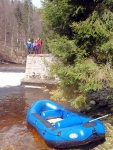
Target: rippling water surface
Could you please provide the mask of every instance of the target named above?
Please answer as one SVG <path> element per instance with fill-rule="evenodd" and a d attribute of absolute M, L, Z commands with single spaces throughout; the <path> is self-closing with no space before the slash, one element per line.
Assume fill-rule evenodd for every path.
<path fill-rule="evenodd" d="M 1 65 L 0 68 L 0 150 L 46 150 L 51 149 L 45 144 L 43 140 L 33 127 L 30 126 L 26 121 L 26 114 L 29 108 L 34 101 L 40 99 L 49 99 L 50 95 L 47 89 L 31 86 L 24 86 L 20 85 L 20 80 L 24 77 L 25 73 L 25 66 L 7 65 Z"/>

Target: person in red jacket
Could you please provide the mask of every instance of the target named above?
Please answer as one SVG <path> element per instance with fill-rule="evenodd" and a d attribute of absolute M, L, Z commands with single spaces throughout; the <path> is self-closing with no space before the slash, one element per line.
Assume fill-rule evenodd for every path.
<path fill-rule="evenodd" d="M 41 54 L 42 52 L 41 48 L 42 46 L 42 40 L 38 38 L 38 54 Z"/>

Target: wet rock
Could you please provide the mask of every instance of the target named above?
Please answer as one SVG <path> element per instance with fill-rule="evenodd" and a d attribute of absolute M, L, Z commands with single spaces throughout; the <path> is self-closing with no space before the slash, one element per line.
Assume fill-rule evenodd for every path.
<path fill-rule="evenodd" d="M 107 106 L 108 102 L 106 101 L 100 101 L 99 104 L 100 107 L 104 107 Z"/>
<path fill-rule="evenodd" d="M 90 104 L 95 105 L 96 103 L 93 99 L 92 101 L 91 99 Z"/>

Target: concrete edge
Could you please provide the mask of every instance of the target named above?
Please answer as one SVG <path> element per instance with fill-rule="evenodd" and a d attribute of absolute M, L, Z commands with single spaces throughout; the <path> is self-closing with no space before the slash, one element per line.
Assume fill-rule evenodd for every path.
<path fill-rule="evenodd" d="M 30 79 L 23 78 L 21 81 L 21 85 L 33 85 L 37 86 L 35 85 L 40 86 L 52 87 L 56 87 L 58 85 L 58 81 L 53 80 L 49 79 L 48 80 L 42 79 L 34 79 L 28 78 Z"/>

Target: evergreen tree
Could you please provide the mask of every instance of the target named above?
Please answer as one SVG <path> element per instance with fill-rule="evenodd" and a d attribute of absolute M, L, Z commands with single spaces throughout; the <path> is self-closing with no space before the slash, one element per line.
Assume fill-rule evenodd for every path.
<path fill-rule="evenodd" d="M 68 91 L 72 93 L 77 90 L 81 93 L 84 94 L 91 90 L 97 90 L 102 88 L 105 84 L 108 86 L 112 86 L 113 77 L 108 72 L 110 71 L 107 67 L 108 62 L 112 66 L 113 58 L 113 4 L 112 0 L 66 0 L 45 0 L 44 5 L 44 14 L 45 24 L 47 25 L 49 33 L 48 39 L 48 43 L 49 49 L 55 56 L 57 56 L 60 61 L 60 64 L 58 63 L 52 68 L 54 73 L 56 73 L 60 79 L 61 83 L 60 92 L 62 89 Z M 71 100 L 73 94 L 68 94 Z M 109 71 L 105 74 L 106 67 Z"/>
<path fill-rule="evenodd" d="M 112 7 L 113 3 L 112 0 L 92 0 L 88 1 L 84 0 L 78 0 L 74 1 L 70 0 L 61 0 L 63 1 L 57 0 L 45 0 L 44 7 L 44 18 L 49 31 L 52 31 L 53 35 L 51 34 L 51 36 L 49 33 L 49 39 L 53 40 L 57 38 L 54 35 L 57 34 L 61 37 L 66 36 L 68 41 L 69 40 L 73 40 L 78 51 L 81 49 L 80 53 L 84 52 L 84 57 L 92 57 L 98 62 L 105 63 L 112 60 L 113 59 L 111 55 L 112 55 L 113 48 L 112 44 L 113 26 L 113 18 Z M 70 53 L 67 56 L 67 60 L 69 64 L 73 62 L 76 58 L 78 53 L 71 53 L 69 48 L 68 50 L 66 47 L 66 52 Z M 52 47 L 52 52 L 56 53 L 61 56 L 62 55 L 58 52 L 62 49 L 59 50 L 57 45 L 57 50 L 53 48 Z M 55 40 L 55 44 L 56 44 L 56 40 Z M 105 47 L 104 49 L 102 48 Z"/>

